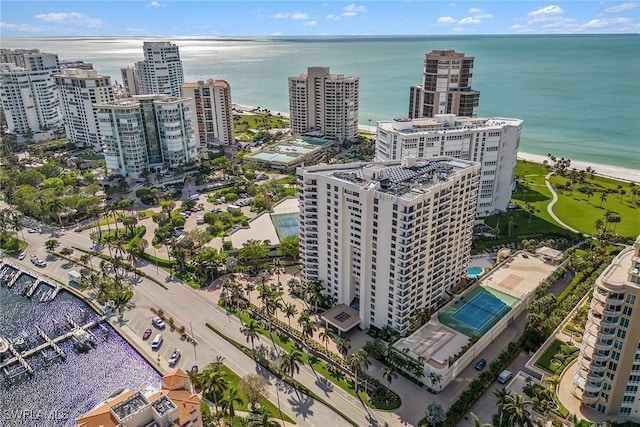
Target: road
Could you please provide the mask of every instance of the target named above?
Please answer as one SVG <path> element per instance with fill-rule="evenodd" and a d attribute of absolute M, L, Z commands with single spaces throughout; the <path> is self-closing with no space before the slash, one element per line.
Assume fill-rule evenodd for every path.
<path fill-rule="evenodd" d="M 246 342 L 244 335 L 240 332 L 241 324 L 237 318 L 230 316 L 202 291 L 196 291 L 178 281 L 165 281 L 165 272 L 161 269 L 157 275 L 156 266 L 142 261 L 137 267 L 166 284 L 167 290 L 149 279 L 141 278 L 134 287 L 135 293 L 131 310 L 126 311 L 122 318 L 113 320 L 114 327 L 127 337 L 148 359 L 156 362 L 163 371 L 168 371 L 166 361 L 175 347 L 181 348 L 183 356 L 178 366 L 188 370 L 193 364 L 204 366 L 220 355 L 225 356 L 225 363 L 240 376 L 257 372 L 265 375 L 269 382 L 267 397 L 275 403 L 280 402 L 283 411 L 289 414 L 301 425 L 326 425 L 345 426 L 350 425 L 329 408 L 308 396 L 294 392 L 282 392 L 278 389 L 274 377 L 262 372 L 253 360 L 205 326 L 208 322 L 238 342 Z M 25 260 L 12 260 L 28 269 L 35 269 L 40 274 L 50 277 L 67 284 L 69 268 L 79 268 L 62 259 L 53 260 L 44 247 L 44 241 L 54 238 L 61 242 L 61 247 L 78 247 L 89 249 L 93 243 L 88 237 L 72 232 L 66 232 L 61 235 L 45 233 L 24 233 L 29 245 Z M 396 425 L 396 419 L 388 413 L 371 410 L 341 389 L 330 384 L 326 385 L 305 364 L 294 378 L 348 416 L 359 425 Z M 177 325 L 185 325 L 189 333 L 191 329 L 199 344 L 194 348 L 180 339 L 179 334 L 168 330 L 163 331 L 165 341 L 157 353 L 151 351 L 150 346 L 141 339 L 143 331 L 150 326 L 151 308 L 162 308 L 167 317 L 173 317 Z M 40 270 L 30 264 L 29 259 L 34 254 L 41 259 L 47 259 L 47 267 Z M 99 265 L 100 259 L 93 257 L 93 266 Z M 77 250 L 72 256 L 79 257 Z"/>

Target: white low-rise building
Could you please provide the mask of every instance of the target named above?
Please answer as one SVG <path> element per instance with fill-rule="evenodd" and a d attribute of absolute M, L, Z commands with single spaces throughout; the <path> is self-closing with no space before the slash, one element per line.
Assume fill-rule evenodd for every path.
<path fill-rule="evenodd" d="M 514 186 L 514 172 L 523 120 L 511 118 L 480 118 L 458 117 L 452 114 L 442 114 L 431 118 L 409 119 L 398 119 L 377 122 L 376 159 L 380 161 L 397 160 L 408 156 L 427 159 L 444 156 L 479 162 L 481 167 L 476 213 L 479 216 L 487 216 L 507 209 Z"/>

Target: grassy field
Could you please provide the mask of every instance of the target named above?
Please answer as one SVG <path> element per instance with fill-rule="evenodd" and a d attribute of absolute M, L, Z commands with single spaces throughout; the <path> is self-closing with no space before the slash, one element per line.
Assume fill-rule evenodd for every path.
<path fill-rule="evenodd" d="M 558 352 L 563 344 L 564 343 L 556 338 L 543 353 L 540 357 L 534 364 L 536 366 L 554 375 L 554 372 L 551 367 L 551 360 Z"/>
<path fill-rule="evenodd" d="M 640 209 L 632 204 L 631 193 L 631 187 L 627 183 L 608 178 L 597 176 L 589 177 L 587 173 L 584 184 L 575 183 L 570 190 L 565 189 L 566 182 L 570 181 L 569 177 L 564 177 L 552 175 L 550 181 L 558 193 L 558 200 L 553 209 L 555 214 L 568 225 L 584 233 L 591 234 L 595 231 L 594 226 L 597 219 L 602 219 L 607 210 L 617 213 L 622 219 L 614 231 L 621 235 L 632 237 L 640 234 L 640 221 L 634 219 L 640 217 Z M 535 211 L 536 220 L 532 220 L 531 229 L 549 226 L 559 226 L 547 212 L 547 205 L 552 201 L 552 196 L 545 184 L 544 177 L 549 171 L 541 164 L 518 160 L 515 175 L 519 183 L 518 188 L 512 196 L 512 201 L 522 206 L 530 205 Z M 594 193 L 590 196 L 579 191 L 580 187 L 590 187 Z M 601 205 L 600 194 L 608 192 L 606 199 Z M 624 189 L 627 194 L 621 195 L 618 189 Z M 520 222 L 518 226 L 519 232 L 523 228 Z"/>
<path fill-rule="evenodd" d="M 239 388 L 240 377 L 233 371 L 225 365 L 220 365 L 220 370 L 226 372 L 227 376 L 226 376 L 229 388 L 233 387 L 239 389 L 239 395 L 242 399 L 242 403 L 235 403 L 234 406 L 235 410 L 249 412 L 248 401 L 244 393 Z M 273 418 L 280 419 L 280 412 L 277 406 L 267 399 L 263 397 L 259 402 L 260 406 L 267 408 Z M 287 423 L 296 424 L 295 421 L 288 416 L 283 411 L 282 416 Z"/>

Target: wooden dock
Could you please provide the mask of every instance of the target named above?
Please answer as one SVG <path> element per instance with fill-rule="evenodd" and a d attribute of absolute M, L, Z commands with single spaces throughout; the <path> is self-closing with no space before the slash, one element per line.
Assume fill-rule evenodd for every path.
<path fill-rule="evenodd" d="M 40 284 L 42 279 L 36 278 L 34 282 L 31 284 L 27 290 L 26 295 L 27 297 L 31 297 L 34 293 Z"/>
<path fill-rule="evenodd" d="M 25 359 L 40 352 L 45 349 L 51 347 L 62 359 L 66 359 L 66 353 L 56 344 L 71 338 L 78 329 L 86 330 L 95 339 L 95 335 L 89 330 L 103 322 L 108 316 L 102 316 L 84 325 L 80 325 L 67 314 L 67 319 L 70 325 L 72 325 L 73 329 L 61 335 L 54 338 L 50 337 L 36 325 L 39 334 L 46 342 L 21 353 L 19 352 L 10 344 L 9 349 L 14 356 L 0 364 L 0 370 L 7 372 L 7 368 L 16 363 L 20 363 L 30 375 L 33 375 L 33 369 Z"/>

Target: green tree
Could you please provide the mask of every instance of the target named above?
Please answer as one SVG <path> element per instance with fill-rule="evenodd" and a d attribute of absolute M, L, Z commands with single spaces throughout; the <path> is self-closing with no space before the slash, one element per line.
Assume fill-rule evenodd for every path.
<path fill-rule="evenodd" d="M 370 366 L 370 362 L 366 350 L 361 349 L 349 355 L 346 360 L 347 364 L 352 372 L 354 376 L 354 384 L 355 392 L 358 393 L 358 374 L 363 372 L 365 370 Z"/>
<path fill-rule="evenodd" d="M 202 372 L 202 378 L 201 378 L 203 394 L 212 397 L 217 411 L 219 406 L 219 401 L 218 399 L 219 395 L 223 394 L 228 386 L 227 376 L 225 371 L 220 370 L 215 365 L 214 367 L 207 369 Z"/>
<path fill-rule="evenodd" d="M 385 380 L 388 381 L 389 385 L 398 377 L 397 372 L 394 367 L 386 367 L 382 369 L 382 375 Z"/>
<path fill-rule="evenodd" d="M 265 379 L 261 375 L 255 374 L 248 374 L 241 379 L 239 383 L 239 388 L 244 394 L 247 398 L 250 410 L 254 411 L 256 405 L 264 396 L 266 389 L 267 384 Z"/>
<path fill-rule="evenodd" d="M 291 327 L 291 318 L 295 316 L 298 312 L 296 307 L 293 303 L 289 302 L 290 303 L 285 303 L 283 308 L 285 317 L 288 319 L 289 327 Z"/>
<path fill-rule="evenodd" d="M 321 340 L 325 345 L 325 348 L 328 352 L 328 343 L 333 337 L 333 333 L 331 329 L 327 327 L 325 327 L 321 333 L 320 331 L 319 337 Z"/>
<path fill-rule="evenodd" d="M 338 350 L 343 357 L 347 357 L 346 356 L 348 352 L 351 347 L 351 342 L 348 338 L 344 337 L 341 336 L 336 343 L 336 346 Z"/>
<path fill-rule="evenodd" d="M 299 235 L 290 235 L 281 240 L 277 250 L 278 256 L 286 256 L 292 258 L 295 262 L 299 255 Z"/>
<path fill-rule="evenodd" d="M 427 409 L 425 412 L 425 419 L 427 426 L 431 427 L 438 426 L 446 420 L 446 415 L 442 406 L 439 403 L 433 402 L 427 407 Z"/>
<path fill-rule="evenodd" d="M 255 353 L 254 340 L 257 339 L 259 340 L 259 336 L 258 332 L 259 330 L 259 326 L 256 320 L 252 319 L 243 327 L 242 331 L 246 337 L 247 343 L 251 341 L 252 348 L 252 352 Z"/>
<path fill-rule="evenodd" d="M 254 239 L 250 239 L 243 243 L 242 247 L 238 253 L 238 258 L 243 261 L 253 262 L 260 259 L 264 259 L 267 255 L 268 251 L 268 245 L 267 241 L 262 241 Z"/>
<path fill-rule="evenodd" d="M 280 367 L 281 371 L 291 379 L 292 379 L 294 374 L 299 373 L 300 369 L 300 364 L 303 362 L 302 357 L 302 352 L 296 348 L 293 348 L 290 353 L 286 353 L 281 357 Z"/>
<path fill-rule="evenodd" d="M 46 241 L 45 242 L 45 248 L 50 251 L 52 251 L 60 245 L 60 243 L 58 240 L 54 239 L 50 239 Z"/>
<path fill-rule="evenodd" d="M 224 413 L 228 413 L 232 420 L 235 416 L 235 412 L 234 405 L 241 405 L 243 402 L 238 389 L 234 387 L 230 387 L 227 391 L 227 395 L 222 399 L 220 403 Z"/>

